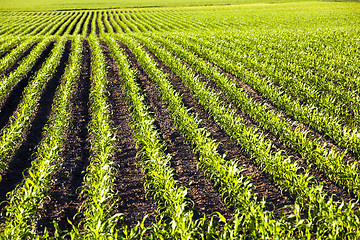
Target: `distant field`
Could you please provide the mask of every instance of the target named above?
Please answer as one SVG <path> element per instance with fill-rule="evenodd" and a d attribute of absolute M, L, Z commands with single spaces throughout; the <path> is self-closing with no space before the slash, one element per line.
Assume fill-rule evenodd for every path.
<path fill-rule="evenodd" d="M 250 4 L 255 3 L 268 3 L 291 2 L 297 2 L 300 0 L 154 0 L 150 1 L 144 0 L 104 0 L 100 1 L 96 0 L 80 0 L 76 1 L 72 0 L 13 0 L 0 0 L 0 10 L 22 10 L 27 11 L 50 10 L 79 9 L 93 9 L 135 7 L 164 7 L 168 6 L 172 7 L 177 6 L 199 6 L 222 5 Z"/>
<path fill-rule="evenodd" d="M 2 5 L 0 13 L 0 239 L 74 239 L 79 240 L 156 239 L 215 239 L 272 239 L 276 240 L 311 239 L 360 239 L 360 69 L 360 4 L 355 2 L 210 1 L 144 2 L 103 1 L 68 3 L 64 0 L 40 2 L 17 0 Z"/>

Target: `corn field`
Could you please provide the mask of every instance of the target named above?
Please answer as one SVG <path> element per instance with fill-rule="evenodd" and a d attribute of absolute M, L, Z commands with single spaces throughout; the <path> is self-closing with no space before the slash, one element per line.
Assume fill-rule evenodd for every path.
<path fill-rule="evenodd" d="M 0 239 L 360 239 L 360 214 L 359 210 L 360 184 L 359 158 L 360 152 L 360 27 L 360 8 L 358 3 L 315 2 L 307 3 L 296 2 L 269 5 L 259 4 L 178 8 L 150 8 L 25 12 L 0 12 Z"/>

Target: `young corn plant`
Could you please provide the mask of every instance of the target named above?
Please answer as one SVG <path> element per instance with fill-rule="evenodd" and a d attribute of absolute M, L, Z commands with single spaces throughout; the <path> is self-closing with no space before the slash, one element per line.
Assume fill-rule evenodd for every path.
<path fill-rule="evenodd" d="M 5 70 L 11 66 L 20 56 L 20 55 L 34 44 L 40 38 L 36 37 L 30 37 L 24 41 L 18 46 L 14 49 L 7 55 L 4 58 L 0 59 L 0 74 Z"/>
<path fill-rule="evenodd" d="M 36 62 L 41 54 L 43 52 L 50 42 L 55 40 L 55 38 L 51 37 L 47 37 L 38 43 L 30 53 L 30 54 L 23 59 L 15 70 L 10 72 L 7 76 L 2 76 L 0 79 L 0 103 L 2 103 L 5 99 L 5 98 L 13 86 L 15 86 L 18 81 L 20 81 L 23 76 L 28 72 L 29 72 Z"/>
<path fill-rule="evenodd" d="M 267 105 L 255 102 L 246 91 L 238 87 L 235 82 L 219 72 L 209 64 L 193 55 L 190 51 L 184 50 L 180 46 L 167 42 L 169 47 L 171 46 L 177 54 L 185 59 L 197 70 L 212 80 L 231 102 L 258 124 L 262 127 L 270 131 L 286 144 L 290 148 L 297 152 L 309 163 L 315 163 L 320 170 L 326 173 L 329 179 L 334 181 L 340 185 L 352 191 L 358 196 L 360 196 L 360 180 L 358 162 L 348 163 L 344 163 L 344 157 L 345 153 L 339 152 L 332 148 L 328 149 L 324 148 L 319 142 L 311 140 L 308 136 L 297 128 L 293 131 L 292 125 L 272 111 L 267 111 Z M 199 46 L 189 44 L 188 46 L 199 49 Z M 181 42 L 184 45 L 188 42 Z"/>
<path fill-rule="evenodd" d="M 83 189 L 81 193 L 86 198 L 78 212 L 85 216 L 84 220 L 77 226 L 73 226 L 73 230 L 69 233 L 72 239 L 118 239 L 118 234 L 117 223 L 122 217 L 121 213 L 113 214 L 114 208 L 118 201 L 113 184 L 115 180 L 116 170 L 116 165 L 112 160 L 115 149 L 115 139 L 113 123 L 110 117 L 110 108 L 108 102 L 107 81 L 106 76 L 107 76 L 105 60 L 100 45 L 99 40 L 93 35 L 88 38 L 91 49 L 91 80 L 92 80 L 90 92 L 91 106 L 90 108 L 91 120 L 89 128 L 91 135 L 91 155 L 90 164 L 87 168 L 84 183 Z"/>
<path fill-rule="evenodd" d="M 343 122 L 339 114 L 332 114 L 316 106 L 315 103 L 318 102 L 317 97 L 313 97 L 317 101 L 308 103 L 294 99 L 290 90 L 309 95 L 316 94 L 300 88 L 301 84 L 294 80 L 288 81 L 293 85 L 280 89 L 266 78 L 261 78 L 257 75 L 246 69 L 244 65 L 244 57 L 236 50 L 234 50 L 235 45 L 225 46 L 219 46 L 211 41 L 211 43 L 197 39 L 195 44 L 187 41 L 184 45 L 202 57 L 208 60 L 227 71 L 233 74 L 241 79 L 261 94 L 273 104 L 298 121 L 306 124 L 329 137 L 340 146 L 358 155 L 360 152 L 360 134 L 357 126 L 347 127 Z M 333 109 L 339 110 L 343 107 L 334 106 Z M 329 102 L 322 105 L 331 106 Z M 354 113 L 358 109 L 354 107 Z"/>

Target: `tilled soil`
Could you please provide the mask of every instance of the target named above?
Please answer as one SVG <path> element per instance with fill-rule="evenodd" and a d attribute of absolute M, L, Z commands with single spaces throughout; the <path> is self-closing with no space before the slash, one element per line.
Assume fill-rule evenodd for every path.
<path fill-rule="evenodd" d="M 41 209 L 41 218 L 37 223 L 38 231 L 43 234 L 45 227 L 53 237 L 55 230 L 52 222 L 56 220 L 61 230 L 71 230 L 70 220 L 76 226 L 85 217 L 80 214 L 74 218 L 84 200 L 80 193 L 86 168 L 91 154 L 88 127 L 90 119 L 89 111 L 90 103 L 91 51 L 88 42 L 83 40 L 83 53 L 82 70 L 73 94 L 71 113 L 72 119 L 67 133 L 67 137 L 59 168 L 53 176 L 54 182 L 49 188 L 49 197 L 45 199 Z M 158 212 L 152 193 L 146 193 L 144 187 L 145 180 L 140 161 L 136 155 L 138 149 L 131 128 L 131 116 L 126 98 L 126 91 L 111 53 L 107 45 L 101 40 L 101 45 L 107 62 L 109 101 L 111 108 L 111 119 L 116 130 L 116 151 L 113 159 L 117 169 L 115 187 L 119 201 L 114 213 L 124 213 L 124 223 L 130 227 L 134 226 L 146 216 L 145 226 L 149 227 L 156 219 Z M 218 212 L 230 220 L 234 209 L 228 208 L 217 190 L 198 166 L 198 158 L 175 125 L 154 82 L 148 76 L 130 49 L 126 45 L 120 44 L 137 74 L 137 80 L 145 95 L 145 99 L 155 119 L 155 125 L 161 132 L 161 138 L 166 144 L 166 152 L 172 156 L 171 165 L 176 171 L 174 178 L 189 189 L 188 196 L 193 202 L 194 220 Z M 144 47 L 168 76 L 175 88 L 181 95 L 185 106 L 201 120 L 201 127 L 206 128 L 212 138 L 220 143 L 218 150 L 229 161 L 235 159 L 244 168 L 243 175 L 251 177 L 252 189 L 260 199 L 265 197 L 267 210 L 272 211 L 277 218 L 283 214 L 290 215 L 294 200 L 286 191 L 281 192 L 269 176 L 260 171 L 255 160 L 248 158 L 238 145 L 215 122 L 193 96 L 191 92 L 175 74 L 151 52 Z M 34 152 L 42 137 L 42 131 L 50 116 L 56 89 L 64 72 L 71 50 L 68 41 L 59 67 L 43 89 L 38 109 L 31 126 L 24 134 L 24 140 L 14 155 L 7 169 L 0 171 L 3 179 L 0 183 L 0 202 L 7 200 L 6 194 L 14 189 L 23 179 L 23 174 L 31 164 Z M 30 72 L 13 88 L 0 109 L 0 128 L 5 126 L 21 100 L 21 96 L 31 77 L 41 66 L 50 53 L 54 43 L 51 43 L 40 57 Z M 246 89 L 254 100 L 269 104 L 268 109 L 282 116 L 295 127 L 299 125 L 302 129 L 310 132 L 314 138 L 319 138 L 322 143 L 328 142 L 327 138 L 304 124 L 300 124 L 269 103 L 264 98 L 238 78 L 218 68 L 219 71 L 236 80 L 239 87 Z M 312 166 L 308 172 L 315 176 L 315 182 L 320 182 L 329 196 L 333 195 L 335 201 L 343 200 L 347 203 L 355 198 L 326 178 L 324 173 Z M 265 129 L 259 128 L 266 138 L 272 141 L 274 151 L 283 151 L 284 156 L 291 156 L 292 161 L 298 161 L 303 169 L 309 168 L 301 156 L 290 149 L 275 136 Z M 259 127 L 253 121 L 221 94 L 222 101 L 236 111 L 236 116 L 241 116 L 249 127 Z M 212 90 L 222 93 L 212 81 L 198 73 L 200 80 L 206 82 Z M 355 155 L 347 155 L 346 160 L 352 161 L 356 160 Z M 31 47 L 16 61 L 18 62 L 30 52 Z M 331 142 L 327 145 L 344 151 Z M 89 22 L 83 24 L 89 24 L 88 34 L 90 32 L 92 15 Z M 8 71 L 15 70 L 16 63 Z M 100 33 L 97 27 L 96 34 Z"/>

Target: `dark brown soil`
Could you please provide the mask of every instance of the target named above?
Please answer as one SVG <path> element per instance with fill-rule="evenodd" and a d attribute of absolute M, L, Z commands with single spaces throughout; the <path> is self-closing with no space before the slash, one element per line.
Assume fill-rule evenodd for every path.
<path fill-rule="evenodd" d="M 116 143 L 117 150 L 113 161 L 119 166 L 116 178 L 115 185 L 120 201 L 117 211 L 125 214 L 125 223 L 132 228 L 138 221 L 141 221 L 146 215 L 150 216 L 145 220 L 145 225 L 149 226 L 151 222 L 155 222 L 154 212 L 157 210 L 151 194 L 146 195 L 144 187 L 145 180 L 144 175 L 141 171 L 141 165 L 136 157 L 137 149 L 135 145 L 135 140 L 129 125 L 131 121 L 129 109 L 126 99 L 126 92 L 121 79 L 119 78 L 118 71 L 113 59 L 112 55 L 107 46 L 104 42 L 100 42 L 104 51 L 107 64 L 109 66 L 108 71 L 109 92 L 110 92 L 109 100 L 112 108 L 112 118 L 116 131 L 117 140 Z"/>
<path fill-rule="evenodd" d="M 10 162 L 8 168 L 1 172 L 3 178 L 0 184 L 0 203 L 6 199 L 6 194 L 14 189 L 23 179 L 23 172 L 31 166 L 32 155 L 35 153 L 37 145 L 38 145 L 42 137 L 42 131 L 51 114 L 52 105 L 57 86 L 59 85 L 61 76 L 63 75 L 69 56 L 70 42 L 66 42 L 65 51 L 62 57 L 59 65 L 53 75 L 45 85 L 39 101 L 39 105 L 30 128 L 24 133 L 23 141 L 19 148 Z"/>
<path fill-rule="evenodd" d="M 97 12 L 96 17 L 96 21 L 95 25 L 96 29 L 96 35 L 99 36 L 99 28 L 98 24 L 99 12 Z"/>
<path fill-rule="evenodd" d="M 243 176 L 251 176 L 251 183 L 254 185 L 253 192 L 257 194 L 259 198 L 266 197 L 267 207 L 269 211 L 273 211 L 275 216 L 280 216 L 282 211 L 285 213 L 291 214 L 290 209 L 286 206 L 292 206 L 294 202 L 287 192 L 283 192 L 283 196 L 274 183 L 263 173 L 259 170 L 253 160 L 246 157 L 242 150 L 236 144 L 213 120 L 212 118 L 204 109 L 193 96 L 190 91 L 175 74 L 158 59 L 154 54 L 147 50 L 155 60 L 163 71 L 167 73 L 174 86 L 180 93 L 184 103 L 187 107 L 192 109 L 201 120 L 201 126 L 206 128 L 211 133 L 210 137 L 219 141 L 220 143 L 218 150 L 221 155 L 226 154 L 225 160 L 231 160 L 236 158 L 239 163 L 244 166 Z"/>
<path fill-rule="evenodd" d="M 82 22 L 80 27 L 79 30 L 79 34 L 81 34 L 83 30 L 85 24 L 89 14 L 92 14 L 88 12 L 87 12 L 85 17 L 84 18 L 83 22 Z M 73 34 L 74 34 L 74 32 L 70 33 Z"/>
<path fill-rule="evenodd" d="M 117 32 L 114 26 L 113 26 L 111 21 L 110 20 L 110 14 L 112 13 L 108 12 L 107 16 L 107 20 L 112 29 L 113 32 L 116 33 L 117 33 Z"/>
<path fill-rule="evenodd" d="M 162 101 L 159 93 L 154 82 L 151 81 L 146 73 L 141 67 L 133 53 L 124 45 L 121 46 L 127 54 L 132 65 L 138 74 L 138 81 L 144 92 L 150 108 L 149 110 L 154 113 L 155 120 L 155 124 L 161 131 L 163 140 L 167 143 L 167 149 L 166 151 L 172 155 L 172 167 L 176 169 L 176 174 L 175 178 L 178 180 L 189 189 L 189 197 L 194 201 L 195 219 L 204 215 L 208 216 L 214 212 L 219 212 L 227 218 L 231 218 L 231 211 L 228 210 L 219 193 L 214 188 L 210 182 L 205 176 L 203 172 L 197 169 L 198 159 L 179 131 L 175 126 L 173 121 L 165 105 Z"/>
<path fill-rule="evenodd" d="M 102 11 L 101 18 L 101 24 L 102 24 L 104 28 L 104 32 L 107 33 L 108 33 L 108 30 L 104 23 L 104 19 L 105 17 L 103 12 Z"/>
<path fill-rule="evenodd" d="M 39 57 L 34 65 L 28 73 L 11 89 L 4 102 L 0 104 L 0 129 L 2 128 L 8 123 L 9 119 L 13 114 L 16 109 L 22 98 L 22 95 L 25 88 L 28 84 L 34 74 L 35 73 L 39 70 L 49 55 L 53 47 L 54 43 L 50 43 L 47 47 Z"/>
<path fill-rule="evenodd" d="M 52 221 L 54 220 L 58 222 L 60 229 L 65 230 L 72 229 L 67 219 L 71 220 L 74 224 L 78 224 L 82 216 L 80 216 L 74 220 L 73 219 L 79 208 L 83 199 L 80 199 L 78 187 L 82 186 L 84 176 L 84 172 L 89 163 L 90 150 L 89 135 L 87 127 L 90 119 L 89 114 L 89 109 L 90 77 L 91 72 L 90 59 L 90 48 L 87 41 L 83 41 L 83 59 L 81 69 L 80 77 L 74 91 L 72 102 L 71 110 L 72 119 L 68 131 L 65 148 L 62 154 L 63 161 L 59 170 L 54 174 L 55 184 L 51 186 L 49 190 L 50 194 L 50 200 L 44 204 L 43 213 L 43 217 L 38 224 L 38 228 L 41 232 L 46 226 L 52 236 L 54 232 Z"/>
<path fill-rule="evenodd" d="M 87 31 L 87 36 L 89 36 L 91 32 L 91 26 L 92 20 L 94 16 L 95 12 L 91 12 L 88 14 L 92 14 L 91 15 L 88 22 L 87 21 L 88 26 Z"/>

